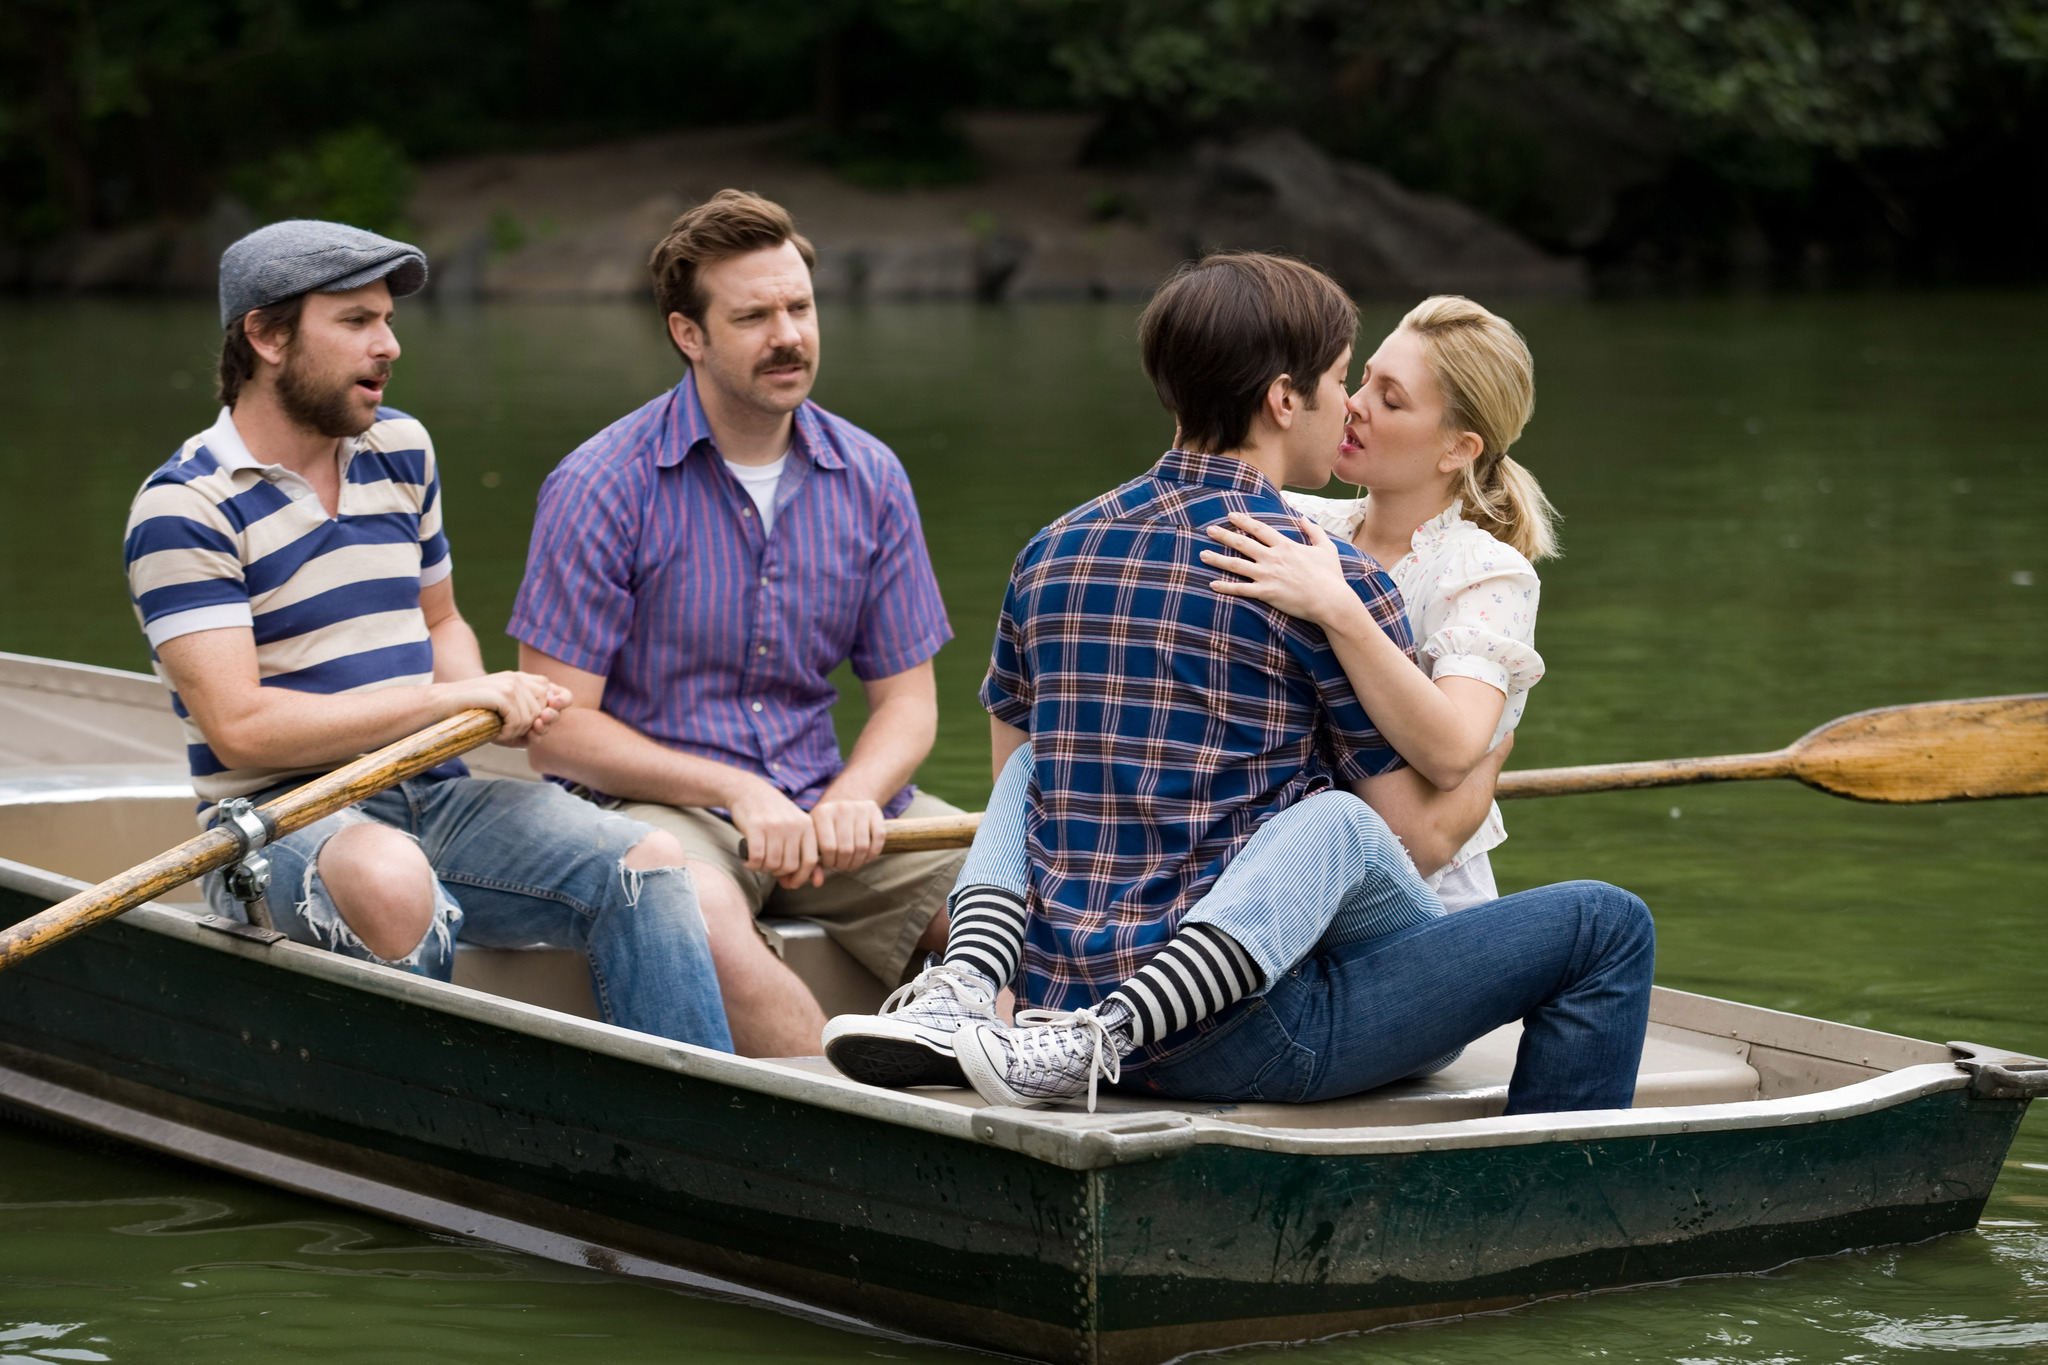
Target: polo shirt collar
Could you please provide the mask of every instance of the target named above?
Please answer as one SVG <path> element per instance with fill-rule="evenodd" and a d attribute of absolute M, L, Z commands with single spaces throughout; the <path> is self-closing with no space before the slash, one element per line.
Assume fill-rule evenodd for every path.
<path fill-rule="evenodd" d="M 243 470 L 260 470 L 265 467 L 256 460 L 248 449 L 233 421 L 230 409 L 223 406 L 215 423 L 202 435 L 202 441 L 222 472 L 231 473 Z"/>
<path fill-rule="evenodd" d="M 715 445 L 707 416 L 704 411 L 696 386 L 695 371 L 690 369 L 676 387 L 668 440 L 663 442 L 656 459 L 657 467 L 667 468 L 679 465 L 699 444 Z M 844 459 L 826 434 L 819 415 L 821 411 L 814 402 L 807 400 L 796 412 L 791 450 L 821 469 L 844 469 Z"/>
<path fill-rule="evenodd" d="M 1261 472 L 1249 463 L 1227 456 L 1196 453 L 1173 449 L 1164 454 L 1153 468 L 1153 476 L 1165 481 L 1250 494 L 1261 494 L 1277 499 L 1281 496 L 1278 488 Z"/>
<path fill-rule="evenodd" d="M 215 459 L 220 471 L 229 474 L 246 470 L 270 477 L 265 471 L 276 470 L 282 467 L 262 463 L 250 452 L 233 421 L 231 410 L 223 405 L 215 423 L 202 434 L 202 444 Z M 359 436 L 348 441 L 344 451 L 344 464 L 360 447 L 363 437 Z"/>

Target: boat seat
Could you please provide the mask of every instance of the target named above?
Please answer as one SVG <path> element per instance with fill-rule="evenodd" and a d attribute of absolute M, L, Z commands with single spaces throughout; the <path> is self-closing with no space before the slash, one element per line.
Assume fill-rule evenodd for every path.
<path fill-rule="evenodd" d="M 458 943 L 453 979 L 456 984 L 585 1018 L 598 1018 L 584 954 L 572 950 L 551 948 L 493 949 Z M 874 1012 L 886 994 L 886 988 L 818 926 L 802 920 L 764 918 L 757 921 L 769 943 L 808 986 L 826 1015 Z"/>
<path fill-rule="evenodd" d="M 1457 1062 L 1430 1077 L 1398 1083 L 1345 1099 L 1305 1104 L 1249 1103 L 1230 1105 L 1166 1102 L 1106 1092 L 1098 1098 L 1101 1112 L 1176 1111 L 1259 1127 L 1328 1128 L 1403 1126 L 1494 1116 L 1504 1111 L 1522 1026 L 1516 1021 L 1472 1042 Z M 1636 1108 L 1741 1102 L 1759 1098 L 1759 1076 L 1748 1060 L 1749 1044 L 1653 1022 L 1648 1029 L 1635 1098 Z M 975 1109 L 984 1103 L 972 1091 L 926 1087 L 918 1094 Z M 778 1059 L 776 1064 L 818 1075 L 837 1075 L 823 1058 Z M 1083 1104 L 1052 1106 L 1051 1112 L 1083 1112 Z"/>
<path fill-rule="evenodd" d="M 1324 1128 L 1399 1126 L 1490 1116 L 1503 1112 L 1522 1030 L 1518 1021 L 1491 1032 L 1469 1045 L 1459 1060 L 1432 1076 L 1393 1084 L 1359 1096 L 1301 1105 L 1256 1102 L 1231 1105 L 1165 1102 L 1114 1094 L 1101 1095 L 1098 1108 L 1110 1113 L 1168 1109 L 1257 1126 Z M 1635 1101 L 1638 1108 L 1738 1102 L 1760 1098 L 1760 1077 L 1749 1061 L 1747 1043 L 1652 1021 L 1646 1038 Z M 454 974 L 456 984 L 587 1018 L 597 1018 L 584 955 L 563 949 L 504 950 L 458 945 Z M 760 922 L 783 957 L 809 985 L 826 1014 L 873 1012 L 885 994 L 882 985 L 815 925 L 796 920 L 766 919 Z M 775 1064 L 826 1077 L 838 1075 L 822 1057 L 777 1059 Z M 982 1103 L 972 1091 L 933 1088 L 918 1093 L 970 1108 Z"/>
<path fill-rule="evenodd" d="M 95 884 L 198 834 L 195 799 L 183 761 L 167 763 L 121 762 L 91 763 L 10 763 L 0 767 L 0 856 Z M 166 903 L 197 904 L 203 900 L 197 883 L 188 883 L 157 898 Z M 0 707 L 0 723 L 7 719 L 6 709 Z M 0 744 L 0 760 L 9 756 Z"/>
<path fill-rule="evenodd" d="M 1181 1106 L 1187 1111 L 1251 1125 L 1302 1128 L 1338 1128 L 1436 1123 L 1502 1114 L 1523 1028 L 1518 1020 L 1471 1043 L 1456 1063 L 1429 1077 L 1396 1083 L 1356 1097 L 1301 1105 L 1248 1103 L 1231 1106 Z M 1640 1108 L 1750 1101 L 1759 1098 L 1759 1076 L 1747 1060 L 1748 1044 L 1651 1023 L 1646 1037 L 1634 1104 Z M 1119 1096 L 1115 1107 L 1152 1108 L 1157 1106 Z"/>

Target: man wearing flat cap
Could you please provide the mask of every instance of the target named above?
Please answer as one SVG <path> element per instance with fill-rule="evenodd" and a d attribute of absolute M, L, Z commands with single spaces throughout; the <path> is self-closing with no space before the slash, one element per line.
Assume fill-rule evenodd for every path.
<path fill-rule="evenodd" d="M 220 416 L 147 479 L 132 504 L 125 549 L 131 593 L 156 666 L 183 721 L 203 827 L 234 797 L 264 802 L 358 756 L 471 707 L 501 716 L 499 743 L 520 747 L 549 728 L 570 698 L 542 676 L 485 672 L 475 636 L 456 608 L 433 446 L 423 425 L 380 401 L 399 347 L 392 329 L 393 301 L 423 288 L 428 265 L 418 248 L 340 224 L 295 220 L 262 228 L 230 246 L 221 261 Z M 547 944 L 585 950 L 604 1018 L 625 1027 L 729 1051 L 731 1042 L 694 886 L 674 838 L 541 783 L 477 779 L 453 761 L 270 844 L 274 923 L 293 940 L 446 981 L 458 939 L 499 948 Z M 204 889 L 216 912 L 240 920 L 244 910 L 212 873 Z"/>

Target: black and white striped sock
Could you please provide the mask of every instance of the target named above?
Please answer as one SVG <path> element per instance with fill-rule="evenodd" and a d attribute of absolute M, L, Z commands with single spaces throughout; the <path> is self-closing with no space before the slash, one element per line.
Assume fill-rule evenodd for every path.
<path fill-rule="evenodd" d="M 1129 1014 L 1131 1039 L 1138 1045 L 1156 1042 L 1224 1009 L 1258 987 L 1264 975 L 1236 940 L 1210 925 L 1187 924 L 1141 970 L 1109 994 L 1104 1003 L 1116 1002 Z"/>
<path fill-rule="evenodd" d="M 1021 958 L 1026 918 L 1024 901 L 1004 888 L 979 885 L 956 891 L 951 904 L 945 966 L 967 966 L 995 983 L 999 989 L 1010 984 Z"/>

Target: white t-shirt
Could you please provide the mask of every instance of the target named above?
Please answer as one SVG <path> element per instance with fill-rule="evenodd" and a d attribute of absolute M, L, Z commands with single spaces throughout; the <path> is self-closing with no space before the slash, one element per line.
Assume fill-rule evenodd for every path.
<path fill-rule="evenodd" d="M 740 465 L 728 460 L 724 464 L 749 495 L 760 515 L 764 536 L 772 530 L 777 488 L 788 458 L 786 454 L 768 465 Z"/>

